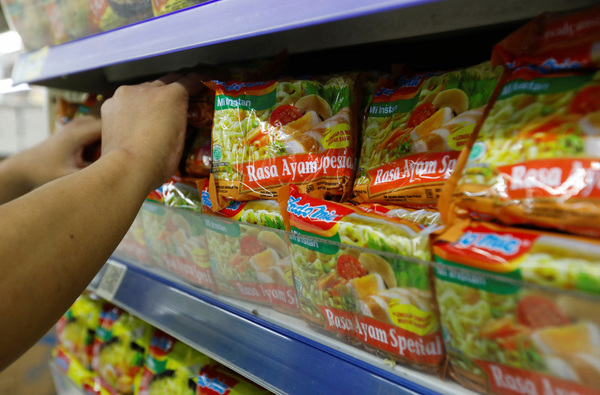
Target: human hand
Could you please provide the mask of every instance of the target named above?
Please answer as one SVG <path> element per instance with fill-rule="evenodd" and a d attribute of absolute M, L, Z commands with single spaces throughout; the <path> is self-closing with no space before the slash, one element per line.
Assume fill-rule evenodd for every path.
<path fill-rule="evenodd" d="M 185 76 L 171 74 L 157 80 L 136 85 L 119 87 L 111 98 L 102 105 L 101 112 L 103 121 L 102 142 L 102 156 L 120 153 L 126 156 L 126 162 L 137 179 L 150 191 L 159 187 L 175 173 L 183 151 L 187 122 L 188 98 L 202 87 L 200 77 L 191 73 Z"/>
<path fill-rule="evenodd" d="M 101 135 L 101 120 L 91 116 L 80 116 L 65 125 L 61 130 L 54 133 L 47 139 L 39 144 L 14 156 L 15 163 L 17 162 L 24 181 L 28 183 L 29 188 L 33 189 L 55 179 L 72 173 L 85 167 L 89 164 L 85 161 L 83 156 L 85 147 L 99 140 Z"/>

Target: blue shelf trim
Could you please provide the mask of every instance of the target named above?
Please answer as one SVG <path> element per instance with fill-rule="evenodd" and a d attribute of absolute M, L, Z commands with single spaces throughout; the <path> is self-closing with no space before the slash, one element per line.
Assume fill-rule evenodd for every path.
<path fill-rule="evenodd" d="M 297 394 L 349 394 L 354 393 L 437 394 L 437 392 L 369 364 L 248 313 L 209 297 L 193 289 L 121 260 L 112 259 L 127 266 L 127 273 L 113 300 L 117 304 L 180 339 L 199 348 L 210 355 L 217 356 L 224 362 L 239 369 L 248 374 L 270 384 L 273 388 L 284 393 Z"/>

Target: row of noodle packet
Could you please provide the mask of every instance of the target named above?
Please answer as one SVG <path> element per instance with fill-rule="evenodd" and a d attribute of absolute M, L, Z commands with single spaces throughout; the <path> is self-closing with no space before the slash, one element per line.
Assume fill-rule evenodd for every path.
<path fill-rule="evenodd" d="M 531 225 L 591 236 L 600 236 L 600 190 L 598 181 L 600 161 L 600 77 L 597 44 L 600 40 L 600 6 L 572 13 L 547 13 L 533 20 L 495 46 L 493 54 L 493 64 L 507 66 L 489 110 L 477 133 L 473 134 L 440 201 L 440 209 L 446 223 L 450 223 L 456 216 L 498 221 L 510 225 Z"/>
<path fill-rule="evenodd" d="M 408 364 L 443 376 L 445 355 L 438 313 L 431 282 L 431 271 L 429 265 L 422 262 L 431 259 L 428 232 L 412 222 L 361 209 L 354 206 L 314 198 L 302 193 L 296 186 L 290 185 L 279 189 L 279 199 L 290 241 L 290 250 L 297 292 L 303 319 L 315 327 L 391 360 Z"/>
<path fill-rule="evenodd" d="M 215 212 L 209 192 L 209 183 L 203 180 L 197 180 L 197 186 L 202 195 L 203 217 L 206 238 L 210 249 L 210 261 L 218 292 L 227 295 L 268 305 L 292 315 L 300 314 L 294 284 L 289 249 L 284 234 L 270 229 L 284 230 L 283 219 L 277 202 L 272 200 L 229 201 L 227 206 Z"/>
<path fill-rule="evenodd" d="M 433 246 L 434 260 L 439 264 L 435 268 L 435 286 L 446 348 L 450 363 L 451 373 L 461 384 L 478 392 L 493 394 L 600 394 L 600 241 L 596 239 L 572 236 L 544 231 L 515 228 L 484 222 L 466 220 L 458 222 L 442 233 Z"/>
<path fill-rule="evenodd" d="M 481 117 L 502 73 L 502 67 L 493 67 L 488 61 L 465 69 L 424 73 L 415 73 L 405 69 L 399 76 L 380 79 L 376 92 L 371 101 L 364 126 L 358 172 L 353 188 L 354 198 L 357 202 L 396 204 L 421 208 L 435 208 L 443 185 L 453 172 L 459 155 Z"/>
<path fill-rule="evenodd" d="M 215 82 L 216 97 L 212 138 L 212 156 L 213 162 L 211 182 L 216 188 L 211 198 L 216 211 L 226 206 L 228 200 L 239 201 L 266 199 L 277 200 L 277 189 L 283 185 L 291 183 L 316 197 L 338 200 L 346 199 L 349 195 L 354 177 L 354 171 L 357 146 L 357 114 L 360 100 L 357 73 L 296 80 L 288 79 L 257 82 Z"/>

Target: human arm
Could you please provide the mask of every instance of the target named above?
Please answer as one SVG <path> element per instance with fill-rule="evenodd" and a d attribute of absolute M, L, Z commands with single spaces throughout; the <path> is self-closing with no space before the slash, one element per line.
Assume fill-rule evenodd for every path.
<path fill-rule="evenodd" d="M 84 148 L 100 139 L 101 131 L 101 121 L 97 118 L 90 116 L 83 116 L 75 119 L 65 126 L 64 129 L 53 134 L 46 140 L 31 148 L 16 154 L 0 162 L 0 205 L 21 196 L 42 185 L 57 178 L 73 173 L 83 168 L 87 165 L 83 157 Z"/>
<path fill-rule="evenodd" d="M 165 85 L 168 80 L 122 87 L 102 107 L 102 157 L 81 171 L 62 177 L 0 207 L 0 215 L 3 225 L 0 229 L 0 313 L 4 324 L 0 326 L 0 370 L 4 368 L 44 335 L 80 294 L 109 257 L 127 231 L 147 194 L 165 181 L 174 173 L 182 152 L 185 133 L 188 96 L 197 82 L 192 75 Z"/>

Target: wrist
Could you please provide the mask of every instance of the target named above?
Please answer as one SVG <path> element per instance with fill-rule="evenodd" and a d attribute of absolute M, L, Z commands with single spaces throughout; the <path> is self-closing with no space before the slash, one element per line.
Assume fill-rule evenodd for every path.
<path fill-rule="evenodd" d="M 154 188 L 154 176 L 149 166 L 145 166 L 142 161 L 137 158 L 127 150 L 123 149 L 115 149 L 103 155 L 94 163 L 104 167 L 108 173 L 112 175 L 110 182 L 114 185 L 114 183 L 126 183 L 132 189 L 135 194 L 145 198 Z"/>

